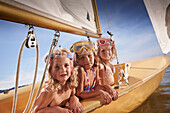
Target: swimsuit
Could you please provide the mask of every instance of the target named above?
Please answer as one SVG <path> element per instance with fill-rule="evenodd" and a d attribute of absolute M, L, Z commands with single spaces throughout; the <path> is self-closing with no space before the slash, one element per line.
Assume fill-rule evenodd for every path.
<path fill-rule="evenodd" d="M 91 88 L 90 89 L 90 84 L 89 79 L 87 75 L 87 74 L 86 72 L 87 84 L 86 86 L 85 84 L 84 91 L 92 91 L 90 90 L 94 89 L 96 81 L 96 75 L 93 69 L 92 70 L 94 74 L 94 78 L 93 83 Z"/>
<path fill-rule="evenodd" d="M 113 71 L 110 66 L 107 66 L 103 61 L 102 65 L 103 64 L 105 68 L 105 74 L 103 76 L 103 85 L 113 85 L 114 83 L 114 76 L 112 75 L 114 75 Z"/>

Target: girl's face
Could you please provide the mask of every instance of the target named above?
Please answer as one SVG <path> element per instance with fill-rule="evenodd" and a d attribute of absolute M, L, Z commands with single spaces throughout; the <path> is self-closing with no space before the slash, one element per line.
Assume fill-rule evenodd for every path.
<path fill-rule="evenodd" d="M 94 61 L 94 55 L 92 51 L 88 51 L 85 49 L 84 48 L 81 52 L 77 53 L 78 55 L 77 61 L 79 65 L 83 67 L 85 70 L 91 69 L 92 65 L 93 67 Z"/>
<path fill-rule="evenodd" d="M 71 75 L 71 64 L 70 59 L 65 56 L 58 56 L 54 59 L 51 71 L 51 75 L 52 75 L 54 79 L 58 80 L 60 83 L 65 84 L 65 83 Z"/>
<path fill-rule="evenodd" d="M 108 45 L 104 46 L 100 46 L 99 52 L 99 56 L 100 56 L 102 60 L 110 60 L 110 59 L 112 55 L 112 51 L 110 46 Z"/>

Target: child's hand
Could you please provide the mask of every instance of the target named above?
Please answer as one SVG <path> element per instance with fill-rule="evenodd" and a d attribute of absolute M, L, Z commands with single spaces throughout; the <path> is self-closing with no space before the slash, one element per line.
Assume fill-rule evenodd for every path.
<path fill-rule="evenodd" d="M 109 93 L 106 92 L 102 90 L 99 90 L 100 94 L 100 96 L 105 105 L 110 103 L 112 100 L 112 98 Z"/>
<path fill-rule="evenodd" d="M 73 112 L 74 110 L 74 113 L 82 113 L 83 111 L 83 107 L 79 101 L 79 99 L 75 96 L 71 96 L 70 98 L 69 105 L 70 103 L 70 108 L 71 108 Z"/>
<path fill-rule="evenodd" d="M 108 85 L 105 85 L 105 89 L 107 93 L 108 92 L 112 98 L 113 100 L 117 100 L 118 98 L 118 93 L 115 89 Z"/>
<path fill-rule="evenodd" d="M 107 85 L 105 85 L 105 91 L 109 93 L 112 98 L 114 97 L 114 90 L 111 86 Z"/>
<path fill-rule="evenodd" d="M 114 89 L 113 88 L 114 92 L 114 96 L 112 98 L 113 100 L 117 100 L 118 98 L 118 92 Z"/>

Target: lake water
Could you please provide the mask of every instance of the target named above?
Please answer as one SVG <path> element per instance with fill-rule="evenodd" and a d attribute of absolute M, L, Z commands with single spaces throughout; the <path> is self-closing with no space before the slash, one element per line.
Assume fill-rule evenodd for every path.
<path fill-rule="evenodd" d="M 166 70 L 164 77 L 160 85 L 150 97 L 140 106 L 131 112 L 129 113 L 170 113 L 170 64 Z"/>

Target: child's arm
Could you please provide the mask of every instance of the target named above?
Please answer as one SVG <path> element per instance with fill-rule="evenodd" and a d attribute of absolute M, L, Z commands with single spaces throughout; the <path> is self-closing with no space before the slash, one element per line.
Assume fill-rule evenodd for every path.
<path fill-rule="evenodd" d="M 48 91 L 44 89 L 43 89 L 39 95 L 35 103 L 34 112 L 32 113 L 45 113 L 43 112 L 48 113 L 58 113 L 56 112 L 61 113 L 72 113 L 70 110 L 62 108 L 58 106 L 54 106 L 48 107 L 48 106 L 51 102 L 53 98 L 53 94 L 52 91 Z"/>
<path fill-rule="evenodd" d="M 75 95 L 75 88 L 72 92 L 71 96 L 70 97 L 70 101 L 69 102 L 71 110 L 75 112 L 73 113 L 82 113 L 83 111 L 83 107 L 79 101 L 79 100 Z"/>
<path fill-rule="evenodd" d="M 111 102 L 112 98 L 108 93 L 102 90 L 98 89 L 99 90 L 89 91 L 84 91 L 84 78 L 85 74 L 84 76 L 85 73 L 83 68 L 80 68 L 78 71 L 78 80 L 79 80 L 77 89 L 77 93 L 76 93 L 78 97 L 80 97 L 82 99 L 86 99 L 91 97 L 100 96 L 101 96 L 101 98 L 105 105 L 106 104 L 107 104 Z"/>
<path fill-rule="evenodd" d="M 109 93 L 109 94 L 112 98 L 113 100 L 117 100 L 118 98 L 118 92 L 113 88 L 109 85 L 99 85 L 95 88 L 97 89 L 101 89 Z"/>

